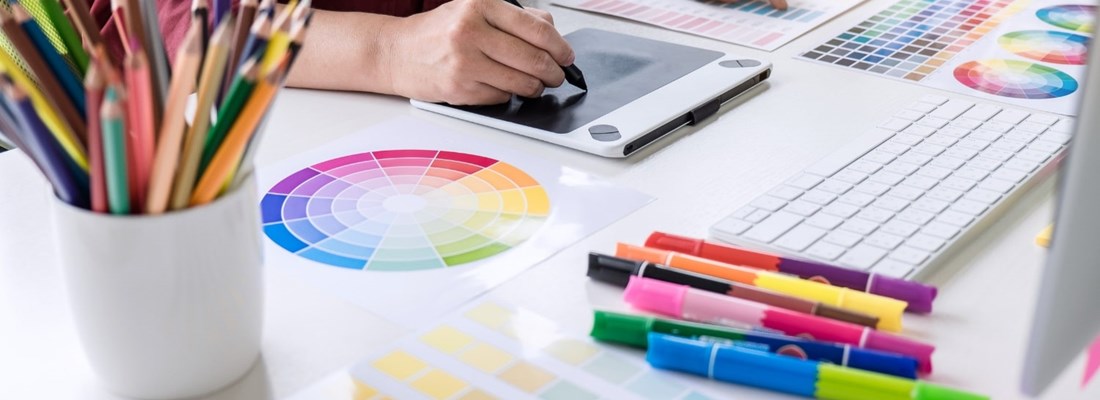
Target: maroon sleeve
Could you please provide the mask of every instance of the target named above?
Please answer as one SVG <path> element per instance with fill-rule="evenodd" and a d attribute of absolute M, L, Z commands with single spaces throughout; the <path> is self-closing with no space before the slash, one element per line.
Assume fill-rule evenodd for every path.
<path fill-rule="evenodd" d="M 174 58 L 177 48 L 185 35 L 190 23 L 190 1 L 157 1 L 158 10 L 158 21 L 160 25 L 162 37 L 165 42 L 165 48 L 170 58 Z M 101 33 L 107 43 L 107 49 L 116 65 L 124 58 L 123 40 L 119 35 L 110 4 L 111 0 L 89 0 L 92 17 L 101 29 Z"/>

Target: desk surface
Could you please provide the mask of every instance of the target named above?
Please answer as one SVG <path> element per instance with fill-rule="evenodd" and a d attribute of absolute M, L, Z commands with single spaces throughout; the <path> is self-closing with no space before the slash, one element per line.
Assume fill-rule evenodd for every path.
<path fill-rule="evenodd" d="M 585 256 L 589 250 L 610 251 L 617 240 L 639 243 L 653 229 L 703 236 L 711 224 L 836 148 L 932 89 L 793 59 L 795 55 L 888 6 L 894 0 L 873 0 L 771 54 L 620 20 L 550 6 L 563 33 L 590 26 L 772 60 L 775 72 L 770 82 L 730 105 L 712 122 L 685 131 L 626 160 L 604 159 L 416 110 L 403 99 L 373 95 L 291 90 L 280 97 L 257 161 L 262 166 L 400 114 L 439 123 L 465 135 L 525 151 L 653 195 L 657 200 L 629 217 L 581 241 L 490 292 L 562 322 L 571 331 L 583 335 L 589 326 L 591 308 L 626 309 L 617 290 L 586 280 Z M 1010 213 L 929 279 L 942 288 L 932 316 L 906 316 L 906 334 L 936 344 L 934 381 L 986 393 L 998 399 L 1020 398 L 1017 388 L 1044 251 L 1031 243 L 1034 235 L 1050 220 L 1053 186 L 1049 181 L 1017 204 Z M 48 195 L 42 180 L 22 154 L 0 153 L 0 343 L 0 398 L 113 399 L 97 386 L 82 355 L 70 318 L 54 247 Z M 262 361 L 241 381 L 213 397 L 221 399 L 285 397 L 367 356 L 406 332 L 367 312 L 308 285 L 272 271 L 267 274 L 267 296 Z M 1050 399 L 1100 398 L 1100 384 L 1078 389 L 1084 359 L 1079 358 L 1044 396 Z M 713 385 L 737 399 L 776 399 L 775 393 L 730 385 Z"/>

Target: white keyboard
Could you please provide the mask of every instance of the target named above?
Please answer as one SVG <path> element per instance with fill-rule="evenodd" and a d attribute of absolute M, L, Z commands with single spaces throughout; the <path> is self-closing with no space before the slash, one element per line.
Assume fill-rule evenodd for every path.
<path fill-rule="evenodd" d="M 965 236 L 978 233 L 1017 196 L 1050 172 L 1072 138 L 1073 119 L 930 95 L 900 111 L 868 133 L 825 158 L 713 225 L 710 234 L 720 240 L 756 249 L 909 279 L 936 262 Z"/>

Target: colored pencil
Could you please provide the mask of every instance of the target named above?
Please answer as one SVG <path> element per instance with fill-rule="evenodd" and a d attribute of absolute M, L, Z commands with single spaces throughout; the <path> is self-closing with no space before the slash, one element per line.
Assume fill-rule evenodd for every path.
<path fill-rule="evenodd" d="M 82 0 L 62 0 L 67 10 L 73 14 L 73 22 L 77 29 L 88 43 L 87 47 L 92 48 L 105 42 L 96 23 L 92 16 L 87 2 Z"/>
<path fill-rule="evenodd" d="M 231 173 L 239 164 L 246 146 L 254 134 L 263 116 L 270 105 L 275 93 L 278 83 L 282 79 L 280 70 L 276 70 L 258 82 L 253 94 L 245 106 L 226 139 L 213 158 L 210 165 L 201 178 L 190 200 L 191 206 L 196 206 L 209 203 L 217 197 Z"/>
<path fill-rule="evenodd" d="M 245 62 L 231 86 L 224 102 L 218 111 L 218 119 L 210 133 L 206 138 L 202 157 L 196 174 L 200 176 L 204 173 L 215 153 L 220 146 L 233 123 L 238 116 L 255 87 L 259 69 L 257 56 Z"/>
<path fill-rule="evenodd" d="M 110 211 L 113 214 L 130 214 L 130 209 L 127 164 L 127 147 L 123 109 L 119 101 L 120 87 L 112 86 L 106 89 L 101 113 L 103 141 L 103 149 L 105 165 L 105 173 Z"/>
<path fill-rule="evenodd" d="M 55 193 L 60 199 L 68 204 L 78 207 L 87 207 L 88 203 L 87 193 L 82 193 L 76 179 L 73 175 L 72 171 L 67 165 L 59 147 L 38 116 L 26 92 L 17 85 L 12 85 L 6 82 L 0 83 L 6 97 L 12 101 L 10 105 L 16 113 L 16 117 L 24 130 L 22 139 L 27 147 L 23 149 L 40 161 L 39 166 L 52 185 Z"/>
<path fill-rule="evenodd" d="M 88 120 L 88 145 L 91 209 L 96 212 L 105 213 L 109 211 L 107 196 L 107 190 L 104 172 L 102 129 L 99 110 L 101 110 L 105 81 L 96 64 L 91 62 L 85 78 L 85 87 L 88 100 L 87 116 Z"/>
<path fill-rule="evenodd" d="M 250 29 L 248 39 L 240 57 L 241 57 L 236 68 L 238 69 L 243 66 L 244 61 L 253 57 L 258 54 L 261 58 L 266 50 L 271 34 L 271 17 L 265 13 L 258 13 Z"/>
<path fill-rule="evenodd" d="M 144 21 L 146 54 L 151 64 L 151 74 L 156 104 L 154 111 L 154 121 L 157 127 L 161 123 L 171 76 L 171 72 L 169 68 L 169 61 L 165 47 L 163 37 L 157 15 L 157 7 L 156 0 L 137 0 L 141 16 Z"/>
<path fill-rule="evenodd" d="M 89 57 L 83 46 L 81 41 L 70 21 L 63 11 L 59 2 L 55 0 L 43 0 L 38 2 L 50 23 L 60 37 L 69 56 L 81 77 L 82 78 L 88 67 Z"/>
<path fill-rule="evenodd" d="M 123 46 L 125 53 L 128 54 L 133 51 L 130 46 L 129 34 L 126 19 L 126 6 L 123 0 L 111 0 L 112 19 L 116 28 L 120 40 Z"/>
<path fill-rule="evenodd" d="M 86 170 L 88 164 L 85 150 L 75 135 L 31 79 L 27 76 L 16 62 L 5 51 L 0 51 L 0 71 L 6 71 L 12 81 L 28 94 L 42 121 L 60 144 L 69 158 L 73 160 L 74 164 Z"/>
<path fill-rule="evenodd" d="M 82 82 L 61 55 L 55 49 L 39 25 L 20 4 L 15 3 L 11 5 L 12 14 L 26 34 L 55 75 L 76 109 L 83 110 L 86 106 Z"/>
<path fill-rule="evenodd" d="M 28 69 L 35 77 L 41 91 L 45 98 L 61 116 L 71 132 L 77 136 L 73 139 L 82 142 L 85 135 L 85 122 L 69 96 L 65 92 L 57 78 L 17 21 L 7 11 L 0 7 L 0 27 L 14 48 L 20 55 Z"/>
<path fill-rule="evenodd" d="M 183 150 L 181 164 L 178 170 L 171 205 L 171 209 L 181 209 L 187 207 L 197 176 L 197 170 L 201 157 L 202 150 L 210 125 L 210 116 L 217 93 L 220 88 L 225 66 L 227 60 L 229 43 L 233 20 L 227 19 L 216 30 L 211 39 L 210 46 L 207 50 L 199 81 L 197 105 L 191 128 L 186 137 Z"/>
<path fill-rule="evenodd" d="M 180 157 L 180 150 L 184 132 L 186 128 L 185 109 L 188 97 L 194 89 L 199 65 L 199 60 L 202 56 L 199 45 L 199 32 L 196 25 L 192 25 L 184 40 L 176 57 L 173 79 L 171 83 L 167 105 L 160 128 L 146 211 L 150 214 L 159 214 L 164 212 L 167 208 L 172 189 L 173 180 Z"/>
<path fill-rule="evenodd" d="M 210 13 L 211 11 L 212 25 L 215 26 L 219 26 L 224 18 L 228 18 L 228 14 L 230 10 L 230 4 L 229 0 L 212 0 L 211 8 Z"/>
<path fill-rule="evenodd" d="M 202 52 L 206 53 L 209 46 L 210 38 L 210 26 L 208 4 L 207 0 L 192 0 L 192 21 L 200 21 Z"/>
<path fill-rule="evenodd" d="M 271 35 L 261 63 L 261 73 L 267 74 L 274 70 L 282 60 L 288 50 L 290 42 L 289 30 L 290 30 L 292 14 L 294 10 L 289 3 L 277 16 L 271 29 Z"/>
<path fill-rule="evenodd" d="M 149 65 L 144 52 L 138 47 L 134 47 L 134 51 L 127 59 L 125 71 L 126 88 L 129 94 L 127 98 L 127 122 L 129 138 L 131 187 L 131 204 L 134 212 L 141 212 L 145 203 L 154 154 L 155 142 L 154 123 L 152 115 L 153 104 L 151 83 L 149 72 Z"/>
<path fill-rule="evenodd" d="M 2 99 L 0 99 L 0 135 L 16 148 L 24 149 L 25 145 L 19 136 L 20 128 L 14 113 Z M 5 80 L 9 77 L 4 73 L 0 74 Z"/>
<path fill-rule="evenodd" d="M 257 0 L 242 0 L 239 5 L 238 13 L 232 43 L 233 43 L 227 65 L 226 74 L 223 83 L 222 93 L 227 93 L 242 62 L 242 53 L 245 49 L 249 34 L 250 29 L 255 18 L 258 4 Z M 225 103 L 223 98 L 221 103 Z"/>
<path fill-rule="evenodd" d="M 122 10 L 124 14 L 124 21 L 126 25 L 128 37 L 125 39 L 131 42 L 132 51 L 136 51 L 135 44 L 145 53 L 147 58 L 150 54 L 146 34 L 145 23 L 141 9 L 137 0 L 122 0 L 124 6 Z"/>

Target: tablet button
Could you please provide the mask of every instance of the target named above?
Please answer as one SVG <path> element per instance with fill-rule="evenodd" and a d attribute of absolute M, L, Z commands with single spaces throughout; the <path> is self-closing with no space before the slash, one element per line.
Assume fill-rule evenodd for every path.
<path fill-rule="evenodd" d="M 757 67 L 761 65 L 761 62 L 757 60 L 747 59 L 738 60 L 739 64 L 740 62 L 741 67 Z"/>
<path fill-rule="evenodd" d="M 723 61 L 719 62 L 719 65 L 723 67 L 730 68 L 740 68 L 742 67 L 740 63 L 736 60 L 725 60 L 727 61 Z"/>
<path fill-rule="evenodd" d="M 598 141 L 607 142 L 615 141 L 621 139 L 621 135 L 616 127 L 609 125 L 596 125 L 589 128 L 589 131 L 592 138 Z"/>

